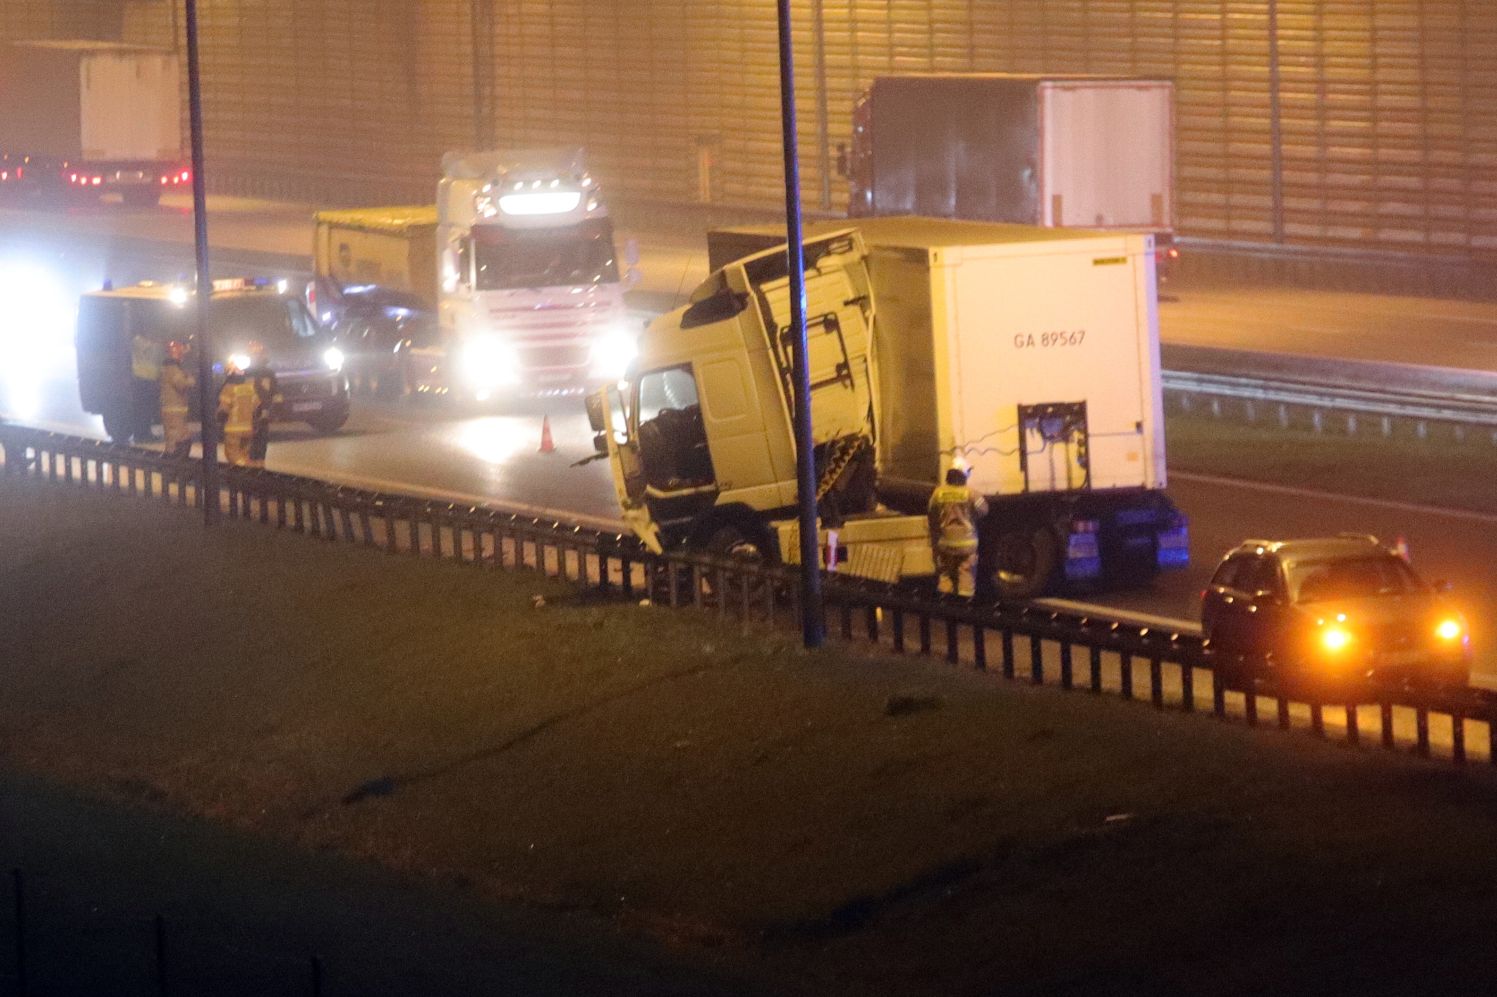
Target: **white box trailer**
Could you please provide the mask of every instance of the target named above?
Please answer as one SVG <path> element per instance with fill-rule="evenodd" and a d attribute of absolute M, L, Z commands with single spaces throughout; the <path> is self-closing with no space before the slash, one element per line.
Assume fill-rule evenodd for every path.
<path fill-rule="evenodd" d="M 880 417 L 877 436 L 881 474 L 932 482 L 955 457 L 971 467 L 971 483 L 985 493 L 1000 496 L 1085 489 L 1164 488 L 1166 481 L 1157 313 L 1150 236 L 894 218 L 864 220 L 859 226 L 868 245 L 871 281 L 878 310 L 874 336 Z"/>
<path fill-rule="evenodd" d="M 877 77 L 855 106 L 852 148 L 847 163 L 850 215 L 857 217 L 912 215 L 1057 227 L 1072 226 L 1153 232 L 1162 264 L 1172 258 L 1176 211 L 1175 198 L 1173 82 L 1163 79 L 1081 75 L 971 74 L 908 74 Z"/>
<path fill-rule="evenodd" d="M 6 45 L 0 53 L 0 187 L 61 190 L 91 196 L 117 190 L 134 204 L 154 204 L 164 191 L 190 182 L 190 172 L 183 155 L 179 57 L 170 50 L 106 42 L 69 40 L 20 42 Z"/>

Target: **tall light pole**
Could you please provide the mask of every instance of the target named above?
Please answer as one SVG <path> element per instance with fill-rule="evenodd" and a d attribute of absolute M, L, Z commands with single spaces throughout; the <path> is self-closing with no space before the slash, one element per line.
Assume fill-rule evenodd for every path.
<path fill-rule="evenodd" d="M 208 319 L 208 312 L 212 291 L 206 210 L 203 129 L 199 51 L 197 0 L 185 0 L 194 217 L 197 292 L 195 297 L 196 343 L 202 450 L 201 492 L 205 523 L 213 526 L 220 519 L 220 497 L 218 485 L 216 406 L 213 390 L 212 347 Z"/>
<path fill-rule="evenodd" d="M 807 648 L 819 648 L 825 641 L 825 635 L 810 398 L 803 236 L 795 102 L 790 0 L 778 0 L 779 45 L 787 231 L 787 254 L 793 345 L 794 430 L 797 454 L 797 481 L 803 641 Z"/>

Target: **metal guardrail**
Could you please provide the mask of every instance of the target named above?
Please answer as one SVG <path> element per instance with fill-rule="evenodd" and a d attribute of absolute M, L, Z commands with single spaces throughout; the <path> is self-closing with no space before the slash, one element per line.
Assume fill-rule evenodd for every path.
<path fill-rule="evenodd" d="M 1362 684 L 1338 691 L 1292 673 L 1277 672 L 1260 659 L 1223 656 L 1199 635 L 1020 603 L 980 604 L 835 576 L 824 587 L 832 635 L 894 653 L 916 653 L 1031 683 L 1146 700 L 1155 705 L 1260 724 L 1270 712 L 1280 728 L 1300 727 L 1356 745 L 1374 734 L 1380 746 L 1465 764 L 1474 754 L 1467 746 L 1485 742 L 1476 756 L 1497 767 L 1497 693 L 1472 688 L 1446 689 Z M 615 596 L 707 610 L 726 622 L 789 624 L 798 595 L 798 574 L 783 568 L 684 554 L 654 555 L 629 536 L 482 507 L 351 488 L 310 478 L 259 470 L 224 468 L 221 491 L 227 516 L 330 541 L 354 543 L 402 556 L 446 558 L 489 569 L 538 570 Z M 0 448 L 5 474 L 192 506 L 201 504 L 200 464 L 151 451 L 0 424 Z"/>
<path fill-rule="evenodd" d="M 1454 394 L 1423 390 L 1342 386 L 1292 380 L 1177 371 L 1168 371 L 1162 376 L 1165 390 L 1199 395 L 1252 400 L 1348 413 L 1412 420 L 1438 421 L 1497 429 L 1497 397 Z"/>

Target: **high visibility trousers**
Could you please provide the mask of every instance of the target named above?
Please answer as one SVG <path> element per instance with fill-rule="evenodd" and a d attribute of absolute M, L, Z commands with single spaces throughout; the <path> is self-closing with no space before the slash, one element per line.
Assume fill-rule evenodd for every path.
<path fill-rule="evenodd" d="M 175 411 L 163 409 L 162 418 L 164 445 L 164 453 L 169 456 L 185 457 L 190 454 L 192 439 L 188 426 L 186 410 Z"/>
<path fill-rule="evenodd" d="M 242 467 L 249 465 L 250 455 L 251 433 L 247 432 L 234 432 L 224 431 L 223 438 L 225 459 L 231 466 Z"/>
<path fill-rule="evenodd" d="M 977 554 L 976 550 L 966 551 L 949 551 L 937 550 L 934 557 L 937 574 L 938 593 L 947 594 L 954 594 L 965 597 L 972 597 L 975 593 Z"/>

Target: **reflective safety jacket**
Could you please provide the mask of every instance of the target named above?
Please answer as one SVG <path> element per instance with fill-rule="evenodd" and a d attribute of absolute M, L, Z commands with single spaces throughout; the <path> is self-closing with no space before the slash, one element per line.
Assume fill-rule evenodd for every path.
<path fill-rule="evenodd" d="M 180 362 L 168 358 L 162 365 L 160 381 L 161 407 L 163 414 L 179 413 L 184 414 L 189 410 L 190 393 L 195 384 L 195 380 L 182 366 Z"/>
<path fill-rule="evenodd" d="M 131 339 L 131 364 L 132 376 L 140 380 L 156 381 L 159 377 L 161 368 L 160 349 L 158 344 L 144 336 L 136 335 Z"/>
<path fill-rule="evenodd" d="M 967 486 L 945 484 L 937 488 L 932 495 L 928 508 L 928 517 L 932 544 L 938 552 L 965 555 L 975 553 L 978 545 L 976 523 L 987 513 L 987 503 L 982 497 L 973 493 Z"/>
<path fill-rule="evenodd" d="M 218 406 L 218 417 L 224 433 L 249 434 L 253 431 L 259 408 L 259 396 L 253 383 L 240 375 L 234 375 L 227 379 L 220 392 Z"/>

